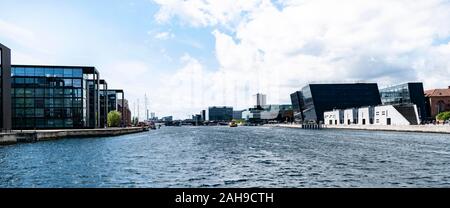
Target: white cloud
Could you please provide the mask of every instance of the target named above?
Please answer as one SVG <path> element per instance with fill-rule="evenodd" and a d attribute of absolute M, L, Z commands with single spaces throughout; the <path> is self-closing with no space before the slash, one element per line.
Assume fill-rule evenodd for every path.
<path fill-rule="evenodd" d="M 166 22 L 174 17 L 178 17 L 180 20 L 193 26 L 213 26 L 219 24 L 226 25 L 235 21 L 239 21 L 241 17 L 242 12 L 246 12 L 250 11 L 262 1 L 260 0 L 225 0 L 221 1 L 213 0 L 153 0 L 162 7 L 159 10 L 155 17 L 160 22 Z"/>
<path fill-rule="evenodd" d="M 282 9 L 267 0 L 256 1 L 243 5 L 241 1 L 216 1 L 220 2 L 232 2 L 236 5 L 221 5 L 212 1 L 201 1 L 155 1 L 162 6 L 156 18 L 164 22 L 176 17 L 185 21 L 192 26 L 206 26 L 216 28 L 213 33 L 216 40 L 216 56 L 221 68 L 207 76 L 211 80 L 220 76 L 220 80 L 205 90 L 211 92 L 205 94 L 214 95 L 204 99 L 220 100 L 225 104 L 243 107 L 252 104 L 250 95 L 259 91 L 269 94 L 269 101 L 274 103 L 281 102 L 289 102 L 289 94 L 310 82 L 329 81 L 373 81 L 385 85 L 408 81 L 424 81 L 426 87 L 442 87 L 450 84 L 444 77 L 450 77 L 449 45 L 450 29 L 450 5 L 449 1 L 433 0 L 401 0 L 361 1 L 343 0 L 339 1 L 327 0 L 278 1 Z M 232 26 L 232 35 L 220 30 L 220 25 Z M 226 99 L 216 99 L 222 96 Z"/>
<path fill-rule="evenodd" d="M 160 32 L 162 33 L 158 33 L 154 35 L 154 38 L 157 39 L 162 40 L 166 40 L 171 39 L 175 37 L 175 35 L 169 32 Z"/>

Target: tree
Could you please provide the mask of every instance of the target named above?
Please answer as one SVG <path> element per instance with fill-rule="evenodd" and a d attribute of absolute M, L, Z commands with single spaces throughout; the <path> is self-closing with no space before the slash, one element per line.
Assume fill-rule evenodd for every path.
<path fill-rule="evenodd" d="M 436 118 L 438 119 L 436 120 L 447 121 L 445 120 L 450 120 L 450 112 L 443 112 L 439 114 L 438 114 Z"/>
<path fill-rule="evenodd" d="M 121 122 L 121 113 L 117 111 L 112 111 L 108 113 L 107 117 L 107 121 L 108 127 L 119 127 Z"/>

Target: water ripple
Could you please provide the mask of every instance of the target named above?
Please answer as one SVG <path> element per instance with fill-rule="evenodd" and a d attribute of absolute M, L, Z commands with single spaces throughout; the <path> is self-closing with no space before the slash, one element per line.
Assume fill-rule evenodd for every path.
<path fill-rule="evenodd" d="M 325 130 L 321 131 L 306 131 L 294 129 L 243 127 L 238 128 L 216 127 L 192 127 L 172 128 L 169 127 L 146 133 L 111 138 L 71 139 L 0 147 L 0 187 L 260 187 L 450 187 L 450 135 L 385 132 L 346 131 Z"/>

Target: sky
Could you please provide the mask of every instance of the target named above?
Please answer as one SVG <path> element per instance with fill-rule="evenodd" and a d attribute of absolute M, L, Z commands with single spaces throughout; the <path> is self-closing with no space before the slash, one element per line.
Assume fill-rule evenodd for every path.
<path fill-rule="evenodd" d="M 290 95 L 308 83 L 377 82 L 381 87 L 412 81 L 424 82 L 425 89 L 446 88 L 450 85 L 450 1 L 444 0 L 220 0 L 18 0 L 0 0 L 0 42 L 12 49 L 12 64 L 68 65 L 95 66 L 111 88 L 124 89 L 132 111 L 137 114 L 138 104 L 141 118 L 144 118 L 144 95 L 148 96 L 148 109 L 159 117 L 171 115 L 179 119 L 185 119 L 211 106 L 232 106 L 236 109 L 244 109 L 255 105 L 255 93 L 268 94 L 267 102 L 271 104 L 290 104 Z"/>

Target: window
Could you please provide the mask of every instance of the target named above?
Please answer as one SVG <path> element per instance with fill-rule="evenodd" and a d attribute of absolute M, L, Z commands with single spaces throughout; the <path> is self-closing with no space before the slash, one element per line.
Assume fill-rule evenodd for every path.
<path fill-rule="evenodd" d="M 35 69 L 33 68 L 25 68 L 25 75 L 28 76 L 35 76 Z"/>
<path fill-rule="evenodd" d="M 74 69 L 73 72 L 73 77 L 77 77 L 81 78 L 83 75 L 82 69 Z"/>
<path fill-rule="evenodd" d="M 45 69 L 43 68 L 35 68 L 35 76 L 45 76 Z"/>
<path fill-rule="evenodd" d="M 54 75 L 54 69 L 50 68 L 45 68 L 45 76 L 48 77 L 53 77 Z"/>
<path fill-rule="evenodd" d="M 64 69 L 64 77 L 72 77 L 72 69 Z"/>
<path fill-rule="evenodd" d="M 73 82 L 73 87 L 80 88 L 82 87 L 81 79 L 74 79 Z"/>

